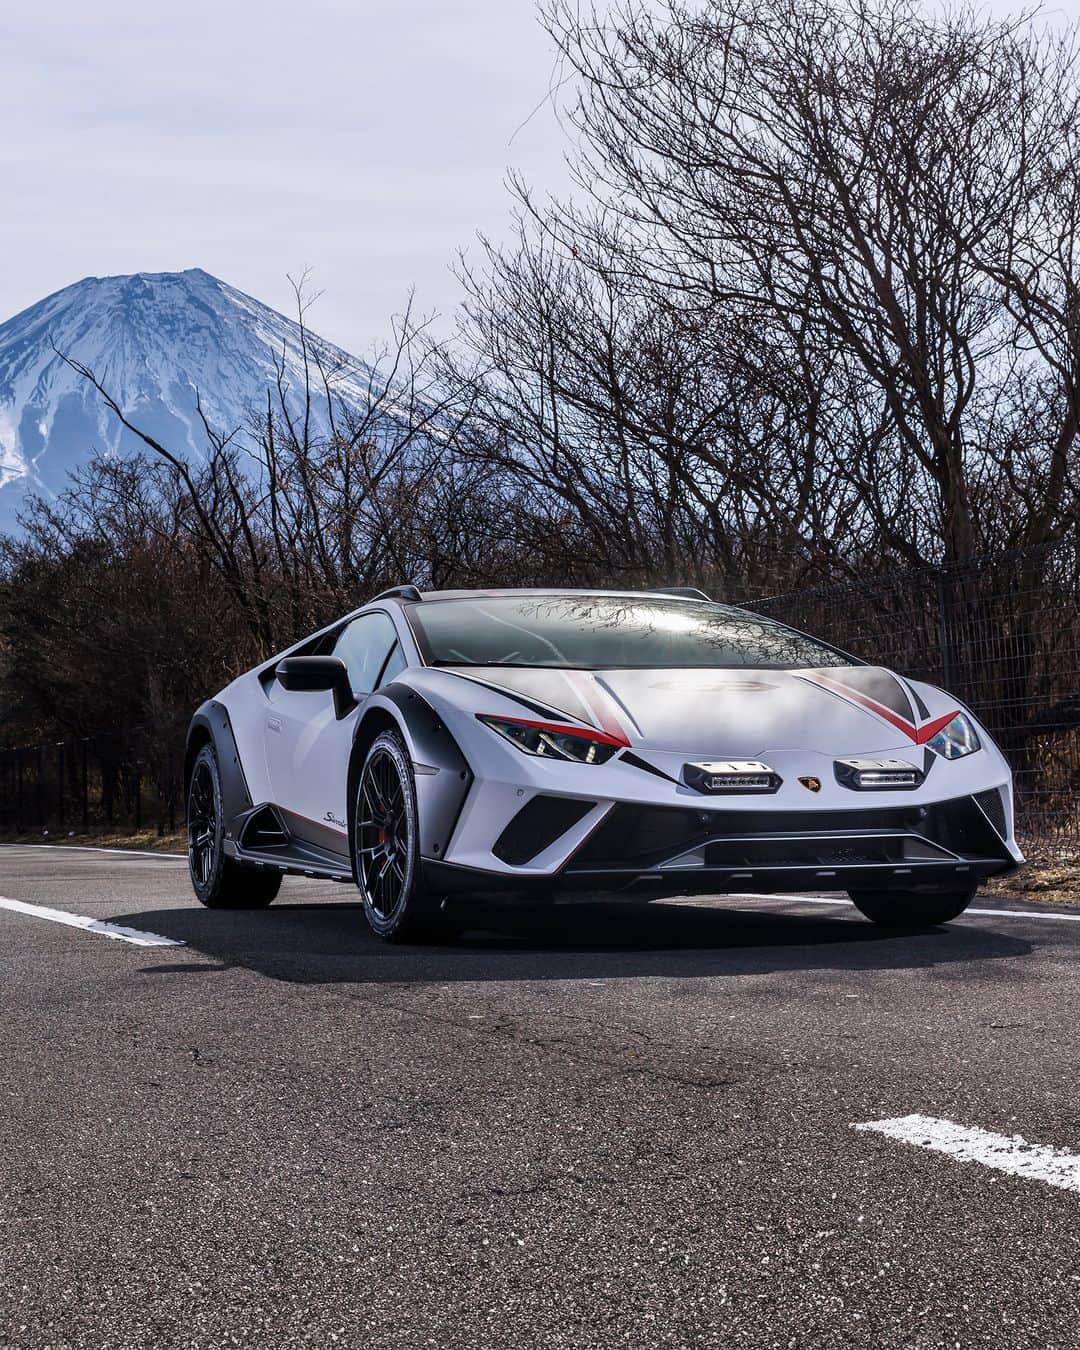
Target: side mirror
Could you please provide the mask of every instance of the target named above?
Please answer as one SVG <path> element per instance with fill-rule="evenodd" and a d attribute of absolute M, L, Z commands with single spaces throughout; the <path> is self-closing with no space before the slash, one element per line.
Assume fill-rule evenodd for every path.
<path fill-rule="evenodd" d="M 283 688 L 291 692 L 329 691 L 333 693 L 336 716 L 341 719 L 357 704 L 353 696 L 347 668 L 341 659 L 333 656 L 295 656 L 282 659 L 275 668 L 275 677 Z"/>

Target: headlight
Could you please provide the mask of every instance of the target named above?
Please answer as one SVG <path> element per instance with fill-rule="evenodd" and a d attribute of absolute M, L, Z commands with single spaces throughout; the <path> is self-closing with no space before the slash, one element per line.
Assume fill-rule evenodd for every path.
<path fill-rule="evenodd" d="M 606 762 L 620 749 L 629 744 L 624 739 L 602 732 L 565 725 L 481 714 L 475 714 L 479 720 L 527 754 L 552 759 L 588 764 L 600 764 Z"/>
<path fill-rule="evenodd" d="M 966 713 L 958 712 L 947 725 L 937 732 L 927 743 L 938 755 L 948 760 L 956 760 L 981 749 L 981 743 L 972 720 Z"/>

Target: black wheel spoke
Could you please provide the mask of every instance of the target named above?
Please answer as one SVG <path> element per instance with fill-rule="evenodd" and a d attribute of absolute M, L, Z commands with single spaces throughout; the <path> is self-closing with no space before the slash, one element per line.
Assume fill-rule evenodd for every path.
<path fill-rule="evenodd" d="M 189 857 L 192 875 L 200 887 L 208 886 L 213 876 L 217 845 L 217 817 L 215 787 L 209 764 L 205 760 L 197 764 L 190 791 L 187 828 Z"/>
<path fill-rule="evenodd" d="M 364 766 L 357 800 L 356 841 L 359 880 L 366 906 L 382 921 L 392 919 L 404 901 L 408 871 L 408 859 L 411 848 L 410 827 L 405 785 L 395 757 L 379 747 Z"/>

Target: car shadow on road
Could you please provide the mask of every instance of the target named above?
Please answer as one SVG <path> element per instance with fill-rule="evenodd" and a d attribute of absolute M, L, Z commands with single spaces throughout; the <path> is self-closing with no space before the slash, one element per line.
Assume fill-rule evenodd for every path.
<path fill-rule="evenodd" d="M 643 977 L 694 978 L 786 971 L 912 969 L 1026 956 L 1030 942 L 973 924 L 914 932 L 876 928 L 846 908 L 810 915 L 771 908 L 738 908 L 734 899 L 727 908 L 666 902 L 643 905 L 581 902 L 542 910 L 518 910 L 478 903 L 467 906 L 467 930 L 457 942 L 441 946 L 399 946 L 381 943 L 368 932 L 359 904 L 278 904 L 265 911 L 213 911 L 189 907 L 110 916 L 111 921 L 176 939 L 218 964 L 185 960 L 147 965 L 146 973 L 196 973 L 240 967 L 277 979 L 299 983 L 415 983 L 603 979 Z"/>

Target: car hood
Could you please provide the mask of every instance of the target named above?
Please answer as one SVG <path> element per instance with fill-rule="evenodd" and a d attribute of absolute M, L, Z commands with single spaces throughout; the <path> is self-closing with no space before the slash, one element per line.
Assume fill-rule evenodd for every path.
<path fill-rule="evenodd" d="M 584 671 L 529 667 L 457 667 L 454 672 L 518 699 L 534 716 L 559 714 L 610 732 L 623 733 L 631 744 L 699 756 L 756 758 L 773 749 L 825 750 L 832 754 L 872 754 L 922 745 L 956 707 L 930 709 L 917 689 L 881 667 L 839 666 L 813 670 L 737 669 L 623 669 Z"/>

